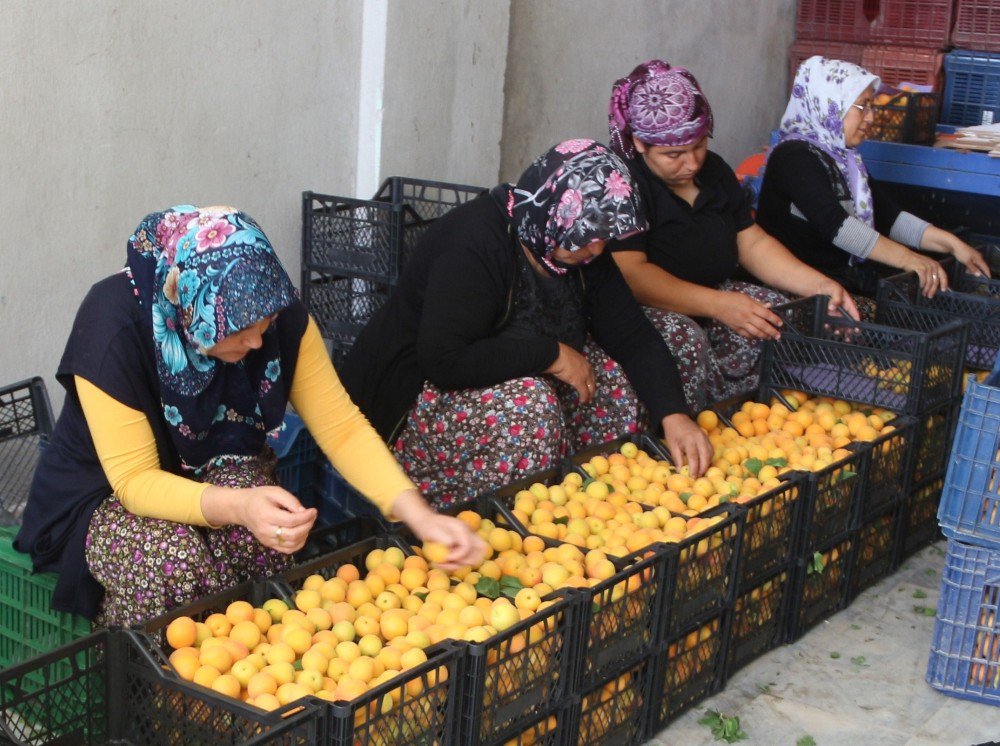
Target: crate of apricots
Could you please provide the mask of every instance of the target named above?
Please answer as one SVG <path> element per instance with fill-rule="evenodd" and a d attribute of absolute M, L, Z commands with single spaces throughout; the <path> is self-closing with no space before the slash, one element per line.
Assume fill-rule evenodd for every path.
<path fill-rule="evenodd" d="M 871 514 L 902 500 L 905 495 L 915 422 L 887 410 L 787 390 L 773 394 L 768 404 L 745 397 L 719 402 L 698 417 L 715 449 L 713 468 L 721 469 L 735 481 L 753 478 L 763 487 L 776 488 L 782 479 L 801 478 L 798 512 L 794 517 L 786 499 L 787 516 L 775 515 L 775 508 L 764 514 L 749 512 L 743 550 L 746 569 L 760 568 L 759 572 L 742 575 L 745 584 L 778 568 L 754 556 L 759 552 L 765 556 L 779 548 L 776 522 L 784 529 L 790 523 L 797 537 L 792 555 L 801 556 L 817 543 L 856 527 L 861 515 Z"/>
<path fill-rule="evenodd" d="M 570 733 L 568 743 L 577 746 L 620 746 L 644 742 L 649 710 L 650 694 L 655 658 L 649 657 L 633 665 L 622 672 L 583 690 Z"/>
<path fill-rule="evenodd" d="M 355 738 L 367 743 L 424 742 L 413 734 L 413 723 L 441 722 L 440 732 L 450 732 L 455 743 L 502 743 L 510 732 L 561 703 L 575 688 L 580 599 L 575 596 L 541 597 L 547 588 L 518 587 L 515 593 L 503 571 L 527 567 L 520 535 L 508 529 L 500 529 L 469 510 L 459 515 L 490 542 L 490 557 L 477 568 L 467 567 L 446 571 L 439 566 L 448 553 L 444 546 L 430 542 L 418 547 L 401 538 L 378 539 L 321 557 L 279 576 L 298 603 L 308 584 L 318 584 L 321 600 L 326 589 L 330 616 L 352 622 L 358 645 L 394 664 L 396 651 L 407 657 L 429 652 L 445 645 L 460 651 L 461 673 L 457 678 L 448 670 L 449 687 L 432 700 L 427 696 L 429 681 L 421 687 L 422 701 L 389 709 L 389 714 L 372 714 L 371 709 L 355 709 Z M 451 707 L 455 709 L 456 731 L 445 727 Z M 344 635 L 351 634 L 347 624 L 341 625 Z M 420 733 L 432 732 L 427 726 Z"/>
<path fill-rule="evenodd" d="M 0 671 L 0 738 L 4 743 L 33 744 L 72 744 L 82 746 L 103 746 L 114 743 L 147 746 L 201 744 L 220 746 L 255 744 L 309 745 L 327 741 L 326 717 L 319 702 L 303 700 L 268 712 L 178 675 L 154 642 L 138 631 L 114 628 L 101 630 L 49 652 Z"/>
<path fill-rule="evenodd" d="M 412 742 L 449 743 L 455 734 L 462 650 L 441 638 L 433 642 L 399 613 L 390 615 L 389 610 L 403 607 L 384 596 L 386 567 L 403 573 L 404 551 L 393 537 L 377 537 L 330 555 L 328 565 L 334 569 L 322 575 L 316 560 L 290 572 L 299 583 L 294 592 L 285 580 L 246 584 L 204 599 L 146 623 L 147 634 L 164 635 L 171 667 L 183 678 L 259 711 L 281 710 L 298 702 L 324 701 L 331 744 L 392 744 Z M 378 560 L 375 573 L 364 563 L 373 553 Z"/>
<path fill-rule="evenodd" d="M 558 482 L 555 470 L 547 475 L 534 475 L 542 481 L 514 483 L 481 500 L 476 513 L 465 509 L 458 515 L 472 524 L 494 549 L 507 543 L 504 533 L 511 530 L 521 536 L 519 549 L 517 539 L 511 539 L 511 546 L 477 569 L 480 574 L 491 575 L 501 591 L 515 596 L 524 587 L 533 589 L 542 598 L 572 592 L 583 595 L 581 648 L 578 652 L 578 678 L 582 686 L 590 686 L 609 674 L 647 656 L 659 644 L 670 582 L 676 554 L 649 547 L 625 558 L 597 547 L 589 548 L 573 521 L 585 521 L 583 508 L 569 498 L 575 492 L 572 485 L 567 489 Z M 541 518 L 539 511 L 552 513 L 556 536 L 566 527 L 565 540 L 533 534 L 521 522 L 533 514 Z M 532 512 L 518 517 L 514 514 L 530 507 Z"/>

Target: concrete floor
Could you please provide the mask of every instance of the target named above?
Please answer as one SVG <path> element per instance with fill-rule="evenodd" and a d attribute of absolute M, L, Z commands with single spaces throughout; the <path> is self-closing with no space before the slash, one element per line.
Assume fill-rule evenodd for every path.
<path fill-rule="evenodd" d="M 697 723 L 709 709 L 737 717 L 748 738 L 737 743 L 793 746 L 809 735 L 817 746 L 848 744 L 852 746 L 966 746 L 1000 741 L 1000 708 L 947 696 L 928 686 L 924 680 L 935 618 L 914 611 L 915 606 L 936 608 L 945 547 L 943 540 L 916 553 L 894 574 L 860 595 L 851 606 L 820 624 L 795 643 L 771 651 L 737 672 L 723 691 L 686 712 L 647 743 L 652 744 L 717 744 L 708 727 Z"/>

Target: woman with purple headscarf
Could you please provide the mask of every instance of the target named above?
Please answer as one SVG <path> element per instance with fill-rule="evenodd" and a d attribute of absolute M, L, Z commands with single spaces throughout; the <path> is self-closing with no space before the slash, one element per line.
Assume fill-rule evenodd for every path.
<path fill-rule="evenodd" d="M 858 149 L 874 116 L 870 101 L 879 85 L 879 77 L 851 63 L 814 56 L 803 62 L 797 71 L 791 97 L 781 121 L 779 142 L 770 153 L 759 197 L 758 218 L 761 225 L 788 246 L 798 258 L 845 285 L 850 291 L 866 297 L 861 303 L 866 317 L 874 315 L 873 301 L 879 278 L 901 270 L 917 272 L 923 293 L 929 297 L 947 288 L 947 274 L 938 263 L 907 248 L 912 247 L 953 255 L 975 274 L 988 274 L 988 266 L 979 253 L 955 236 L 899 209 L 884 192 L 871 183 Z"/>
<path fill-rule="evenodd" d="M 853 301 L 842 287 L 801 262 L 754 223 L 749 203 L 730 167 L 707 147 L 714 125 L 711 107 L 693 75 L 688 70 L 653 59 L 614 84 L 609 110 L 611 146 L 625 159 L 642 197 L 650 224 L 649 232 L 610 243 L 609 248 L 629 285 L 678 359 L 689 403 L 694 407 L 754 388 L 761 340 L 779 337 L 781 320 L 769 307 L 788 300 L 770 288 L 734 279 L 741 268 L 767 285 L 797 295 L 827 294 L 833 309 L 857 316 Z"/>
<path fill-rule="evenodd" d="M 690 417 L 675 364 L 667 347 L 636 303 L 614 262 L 602 251 L 607 241 L 642 231 L 647 226 L 624 163 L 605 147 L 590 140 L 566 140 L 537 158 L 515 184 L 502 184 L 437 219 L 422 235 L 394 293 L 361 332 L 340 372 L 350 395 L 390 445 L 421 490 L 440 505 L 460 502 L 546 467 L 555 466 L 565 453 L 654 425 L 661 426 L 675 462 L 700 475 L 711 463 L 711 444 Z"/>

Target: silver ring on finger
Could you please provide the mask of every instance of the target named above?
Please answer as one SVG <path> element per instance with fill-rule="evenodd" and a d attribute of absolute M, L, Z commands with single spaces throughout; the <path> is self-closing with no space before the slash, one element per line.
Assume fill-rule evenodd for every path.
<path fill-rule="evenodd" d="M 278 544 L 281 544 L 283 539 L 283 530 L 281 526 L 276 526 L 274 532 L 274 536 Z"/>

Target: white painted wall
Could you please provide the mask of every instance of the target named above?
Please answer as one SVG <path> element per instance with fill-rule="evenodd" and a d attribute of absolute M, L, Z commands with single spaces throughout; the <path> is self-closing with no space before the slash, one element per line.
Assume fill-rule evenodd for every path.
<path fill-rule="evenodd" d="M 501 164 L 501 178 L 514 181 L 532 159 L 558 141 L 578 135 L 608 142 L 607 109 L 612 83 L 628 74 L 638 63 L 655 57 L 691 69 L 706 93 L 715 115 L 715 136 L 710 146 L 734 167 L 766 143 L 785 105 L 787 50 L 794 36 L 795 0 L 549 0 L 512 0 L 505 93 L 506 99 Z"/>
<path fill-rule="evenodd" d="M 122 267 L 127 238 L 143 214 L 179 203 L 229 203 L 243 208 L 261 223 L 294 278 L 298 273 L 301 191 L 315 182 L 346 190 L 353 184 L 360 5 L 350 1 L 174 0 L 170 3 L 60 0 L 4 0 L 0 28 L 0 316 L 0 384 L 37 374 L 43 375 L 57 405 L 62 399 L 53 375 L 78 304 L 92 283 Z"/>

